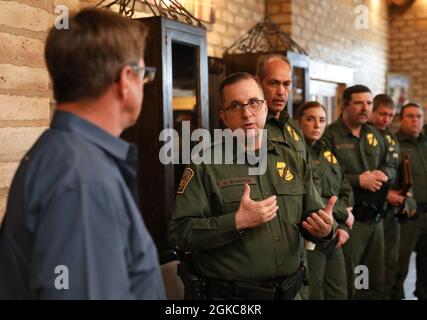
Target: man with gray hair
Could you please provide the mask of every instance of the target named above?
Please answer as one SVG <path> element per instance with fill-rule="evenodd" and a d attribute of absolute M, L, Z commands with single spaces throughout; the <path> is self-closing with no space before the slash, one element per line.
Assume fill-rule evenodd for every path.
<path fill-rule="evenodd" d="M 290 116 L 286 109 L 287 102 L 292 89 L 292 66 L 290 62 L 284 55 L 276 54 L 267 54 L 260 56 L 257 62 L 257 66 L 256 75 L 260 81 L 265 97 L 269 111 L 267 116 L 266 125 L 268 132 L 268 136 L 273 140 L 284 140 L 290 145 L 293 150 L 297 152 L 306 160 L 308 156 L 302 132 L 298 125 Z"/>

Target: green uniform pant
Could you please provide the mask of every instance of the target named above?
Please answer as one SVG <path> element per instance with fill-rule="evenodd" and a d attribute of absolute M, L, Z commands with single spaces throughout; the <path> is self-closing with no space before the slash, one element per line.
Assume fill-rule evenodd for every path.
<path fill-rule="evenodd" d="M 399 259 L 400 228 L 400 225 L 396 217 L 389 217 L 383 220 L 384 235 L 385 255 L 385 280 L 384 299 L 391 299 L 391 291 L 398 271 Z"/>
<path fill-rule="evenodd" d="M 401 236 L 399 252 L 399 266 L 394 285 L 392 290 L 391 297 L 393 299 L 405 299 L 404 288 L 404 282 L 408 272 L 410 256 L 415 249 L 417 255 L 416 260 L 417 278 L 415 295 L 420 299 L 427 299 L 427 212 L 423 212 L 423 210 L 419 208 L 416 218 L 403 220 L 401 222 Z"/>
<path fill-rule="evenodd" d="M 382 221 L 378 222 L 371 221 L 367 222 L 363 222 L 355 221 L 351 231 L 350 238 L 343 246 L 343 250 L 345 258 L 346 266 L 348 290 L 348 297 L 351 299 L 383 299 L 385 280 L 384 245 L 384 238 L 383 225 Z M 355 286 L 355 280 L 363 279 L 364 274 L 355 274 L 356 268 L 362 265 L 366 266 L 369 273 L 368 284 L 368 288 L 360 287 Z"/>
<path fill-rule="evenodd" d="M 347 299 L 347 282 L 344 256 L 341 248 L 336 248 L 336 240 L 316 245 L 315 250 L 307 250 L 309 287 L 309 298 L 312 300 L 321 300 L 326 299 L 328 300 Z"/>
<path fill-rule="evenodd" d="M 309 286 L 303 285 L 303 286 L 299 294 L 300 299 L 297 300 L 309 300 Z M 306 250 L 303 250 L 302 254 L 301 255 L 301 261 L 303 261 L 305 266 L 307 267 L 307 270 L 309 270 L 308 261 Z"/>

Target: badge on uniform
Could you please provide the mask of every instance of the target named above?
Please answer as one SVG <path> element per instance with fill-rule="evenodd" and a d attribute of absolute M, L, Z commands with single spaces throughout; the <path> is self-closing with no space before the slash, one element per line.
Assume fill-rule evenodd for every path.
<path fill-rule="evenodd" d="M 337 163 L 337 159 L 336 158 L 332 153 L 332 152 L 328 150 L 323 153 L 324 157 L 328 160 L 328 162 L 332 164 L 336 164 Z"/>
<path fill-rule="evenodd" d="M 288 181 L 292 180 L 294 178 L 293 175 L 287 167 L 285 162 L 277 162 L 276 165 L 276 167 L 280 176 L 285 180 Z"/>
<path fill-rule="evenodd" d="M 392 136 L 387 134 L 386 137 L 385 135 L 387 141 L 390 146 L 394 146 L 396 144 L 395 140 L 391 137 Z"/>
<path fill-rule="evenodd" d="M 190 168 L 187 167 L 184 171 L 178 188 L 176 192 L 182 194 L 190 181 L 194 175 L 194 171 Z"/>
<path fill-rule="evenodd" d="M 295 141 L 299 141 L 300 139 L 299 135 L 296 132 L 292 127 L 288 125 L 287 128 L 287 129 L 289 133 Z"/>
<path fill-rule="evenodd" d="M 371 146 L 376 147 L 378 144 L 378 142 L 376 138 L 373 133 L 368 133 L 367 136 L 368 144 Z"/>

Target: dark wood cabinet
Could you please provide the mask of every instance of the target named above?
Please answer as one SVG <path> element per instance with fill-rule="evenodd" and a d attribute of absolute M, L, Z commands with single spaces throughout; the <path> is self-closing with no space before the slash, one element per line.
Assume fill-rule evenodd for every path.
<path fill-rule="evenodd" d="M 158 140 L 162 129 L 176 129 L 181 136 L 180 128 L 183 119 L 191 121 L 191 129 L 202 128 L 209 129 L 209 116 L 208 67 L 206 37 L 206 30 L 162 17 L 151 17 L 137 20 L 149 27 L 149 32 L 144 59 L 147 66 L 152 66 L 157 68 L 155 80 L 145 86 L 142 113 L 136 125 L 129 129 L 123 134 L 124 138 L 137 144 L 139 150 L 138 181 L 140 208 L 146 224 L 160 252 L 165 251 L 168 247 L 168 228 L 170 216 L 174 205 L 177 184 L 184 166 L 171 164 L 164 165 L 160 162 L 159 153 L 165 142 Z"/>

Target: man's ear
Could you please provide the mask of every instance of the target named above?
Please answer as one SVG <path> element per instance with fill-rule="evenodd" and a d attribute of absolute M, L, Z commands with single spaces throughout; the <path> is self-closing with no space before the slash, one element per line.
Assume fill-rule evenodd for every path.
<path fill-rule="evenodd" d="M 128 65 L 121 69 L 117 83 L 118 84 L 119 96 L 124 99 L 128 98 L 127 97 L 128 91 L 128 87 L 129 87 L 132 75 L 132 71 L 131 67 Z"/>

